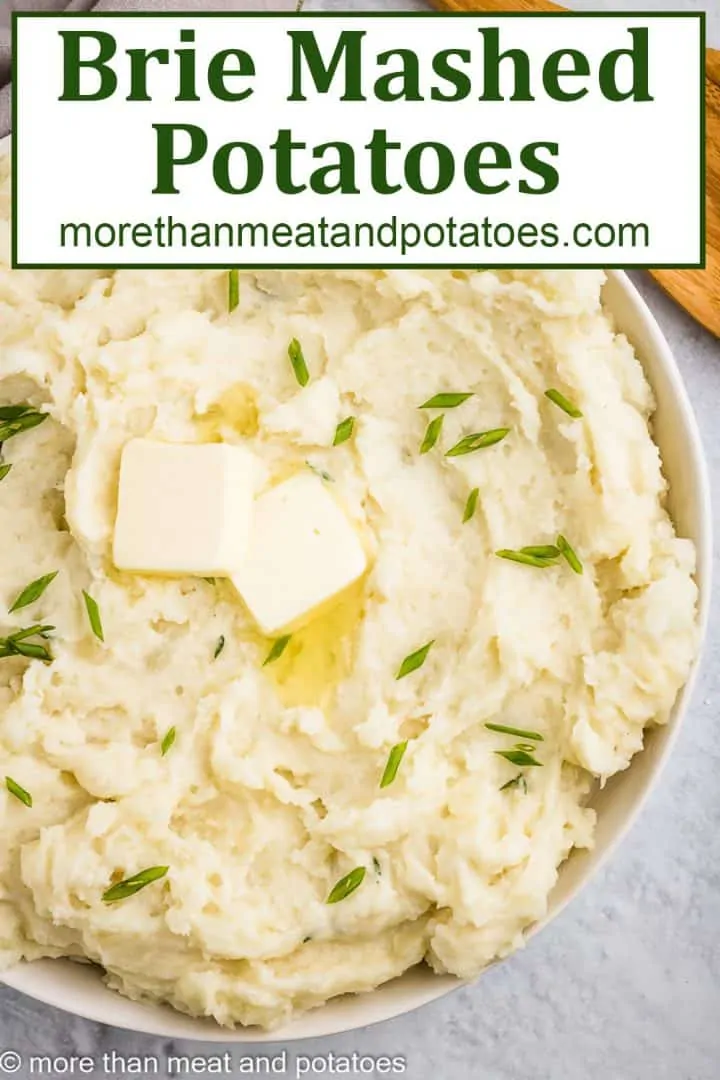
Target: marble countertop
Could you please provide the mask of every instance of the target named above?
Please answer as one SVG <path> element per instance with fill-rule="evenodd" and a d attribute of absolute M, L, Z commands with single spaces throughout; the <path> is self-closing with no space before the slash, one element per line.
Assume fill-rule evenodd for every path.
<path fill-rule="evenodd" d="M 715 603 L 702 669 L 688 718 L 662 781 L 624 845 L 572 905 L 522 952 L 487 973 L 479 982 L 413 1014 L 360 1032 L 286 1047 L 289 1063 L 298 1055 L 403 1055 L 410 1080 L 699 1080 L 718 1080 L 720 1069 L 720 745 L 717 726 L 720 691 L 720 607 Z M 30 1054 L 69 1055 L 152 1055 L 160 1060 L 158 1075 L 167 1075 L 167 1054 L 244 1053 L 241 1047 L 164 1040 L 111 1029 L 50 1009 L 10 990 L 0 988 L 0 1050 L 14 1049 L 27 1059 Z M 659 320 L 679 360 L 703 433 L 714 492 L 720 483 L 720 345 L 675 307 L 644 274 L 633 276 Z M 709 19 L 709 40 L 720 47 L 720 10 L 715 0 L 626 0 L 622 3 L 594 0 L 590 6 L 577 1 L 568 6 L 613 10 L 704 10 L 716 7 Z M 424 10 L 424 0 L 308 0 L 308 10 Z M 104 1075 L 123 1075 L 120 1056 Z M 27 1064 L 14 1074 L 22 1079 L 31 1075 Z"/>

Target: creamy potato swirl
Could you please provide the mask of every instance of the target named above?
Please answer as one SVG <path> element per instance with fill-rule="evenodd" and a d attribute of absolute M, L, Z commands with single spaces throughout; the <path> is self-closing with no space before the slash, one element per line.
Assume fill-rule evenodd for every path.
<path fill-rule="evenodd" d="M 521 944 L 526 927 L 543 916 L 560 865 L 573 848 L 592 845 L 594 813 L 585 806 L 592 783 L 628 766 L 648 724 L 663 722 L 690 668 L 697 642 L 693 544 L 677 537 L 664 507 L 665 481 L 648 425 L 654 402 L 640 363 L 600 306 L 601 272 L 241 272 L 239 306 L 228 314 L 225 272 L 15 272 L 0 271 L 0 403 L 27 402 L 51 414 L 46 423 L 6 440 L 2 456 L 13 467 L 0 483 L 0 601 L 7 609 L 24 586 L 44 573 L 60 572 L 35 603 L 2 618 L 2 636 L 37 623 L 52 624 L 52 662 L 14 655 L 0 659 L 0 752 L 3 772 L 32 797 L 32 808 L 7 789 L 0 794 L 0 949 L 4 964 L 44 956 L 86 958 L 104 967 L 110 985 L 130 997 L 157 999 L 225 1023 L 275 1025 L 342 992 L 368 991 L 424 959 L 437 971 L 468 977 Z M 262 666 L 269 649 L 229 583 L 120 574 L 110 562 L 119 457 L 125 441 L 140 434 L 183 443 L 221 439 L 246 445 L 259 457 L 265 487 L 310 464 L 332 476 L 332 488 L 369 546 L 371 569 L 338 603 L 296 634 L 276 662 Z M 496 550 L 555 544 L 562 533 L 583 564 L 578 575 L 562 556 L 544 567 L 499 559 Z M 149 868 L 166 866 L 167 874 L 115 903 L 102 900 L 111 885 Z M 469 433 L 509 428 L 501 442 L 455 457 L 445 452 Z M 489 729 L 490 723 L 542 734 L 523 751 L 540 764 L 519 766 L 501 754 L 529 740 Z M 300 388 L 286 354 L 292 338 L 301 341 L 311 380 Z M 418 409 L 434 393 L 473 393 L 454 409 Z M 339 880 L 362 867 L 362 883 L 337 904 L 326 901 Z M 104 644 L 90 626 L 81 591 L 93 596 L 102 620 Z M 404 658 L 432 640 L 424 664 L 397 680 Z M 544 395 L 558 387 L 584 414 L 575 420 Z M 408 741 L 392 782 L 380 787 L 392 749 Z M 419 453 L 429 421 L 444 415 L 433 449 Z M 333 447 L 337 424 L 355 416 L 352 437 Z M 2 232 L 7 241 L 8 185 L 4 184 Z M 464 521 L 469 495 L 478 488 L 474 514 Z"/>

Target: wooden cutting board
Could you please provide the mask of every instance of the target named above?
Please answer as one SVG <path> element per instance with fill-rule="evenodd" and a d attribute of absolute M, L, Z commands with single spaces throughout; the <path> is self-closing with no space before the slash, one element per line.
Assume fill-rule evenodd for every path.
<path fill-rule="evenodd" d="M 706 157 L 707 265 L 705 270 L 662 270 L 650 271 L 659 284 L 696 319 L 720 338 L 720 51 L 708 48 L 706 67 L 706 129 L 707 151 Z M 458 12 L 481 11 L 488 13 L 510 11 L 539 12 L 556 12 L 567 10 L 548 0 L 430 0 L 435 7 Z"/>

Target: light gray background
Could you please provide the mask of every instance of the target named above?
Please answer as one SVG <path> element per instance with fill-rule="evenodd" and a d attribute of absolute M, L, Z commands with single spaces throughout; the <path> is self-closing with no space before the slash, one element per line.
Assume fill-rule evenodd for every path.
<path fill-rule="evenodd" d="M 478 983 L 412 1015 L 351 1035 L 287 1046 L 289 1053 L 404 1054 L 410 1080 L 703 1080 L 720 1080 L 720 744 L 717 703 L 720 686 L 720 612 L 716 602 L 703 668 L 688 720 L 661 784 L 629 838 L 609 864 L 574 903 L 523 952 L 486 974 Z M 47 1008 L 9 990 L 0 990 L 0 1049 L 11 1047 L 22 1053 L 91 1054 L 114 1050 L 122 1054 L 219 1053 L 232 1045 L 173 1042 L 112 1030 Z M 720 479 L 720 344 L 686 318 L 643 274 L 635 278 L 662 324 L 683 370 L 704 436 L 714 492 Z M 720 47 L 720 5 L 717 0 L 629 0 L 625 2 L 568 0 L 576 9 L 708 11 L 710 43 Z M 307 10 L 423 10 L 427 6 L 420 0 L 308 0 Z"/>

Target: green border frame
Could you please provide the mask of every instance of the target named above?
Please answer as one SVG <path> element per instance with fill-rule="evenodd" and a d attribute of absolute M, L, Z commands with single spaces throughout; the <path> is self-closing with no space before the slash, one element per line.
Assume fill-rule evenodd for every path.
<path fill-rule="evenodd" d="M 293 12 L 151 12 L 96 12 L 12 11 L 11 16 L 11 167 L 12 181 L 11 204 L 11 268 L 35 270 L 56 269 L 227 269 L 228 263 L 99 263 L 18 263 L 18 226 L 17 203 L 19 190 L 18 169 L 17 77 L 18 73 L 17 28 L 21 19 L 111 18 L 116 19 L 132 18 L 200 19 L 213 18 L 253 19 L 324 18 L 453 18 L 494 19 L 533 18 L 628 18 L 642 22 L 650 19 L 675 18 L 699 20 L 700 80 L 700 261 L 688 263 L 522 263 L 518 268 L 531 270 L 580 269 L 705 269 L 707 264 L 706 153 L 705 63 L 707 31 L 706 12 L 660 11 L 628 12 L 624 11 L 498 12 L 400 12 L 396 11 L 348 12 L 308 12 L 300 10 Z M 245 270 L 386 269 L 507 269 L 515 265 L 510 263 L 379 263 L 370 263 L 232 263 L 236 268 Z"/>

